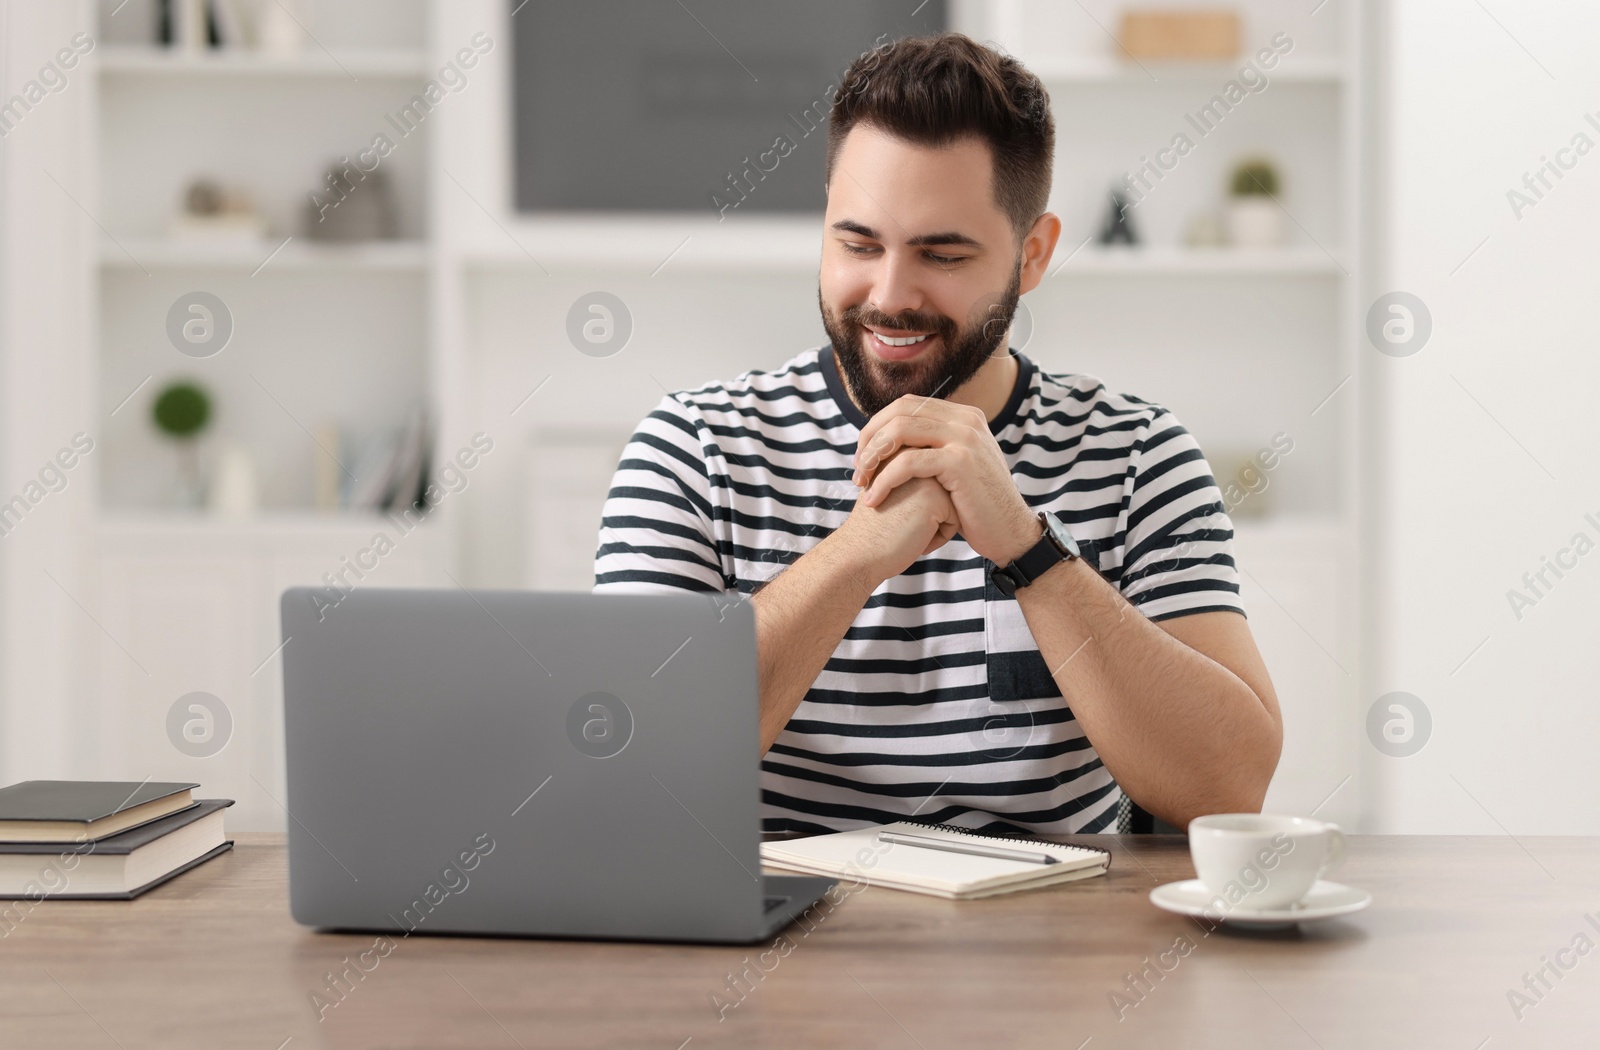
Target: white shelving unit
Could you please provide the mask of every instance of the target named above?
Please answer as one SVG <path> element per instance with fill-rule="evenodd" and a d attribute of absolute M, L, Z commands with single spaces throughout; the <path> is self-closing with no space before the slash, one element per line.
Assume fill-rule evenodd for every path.
<path fill-rule="evenodd" d="M 1235 516 L 1243 596 L 1286 714 L 1286 745 L 1268 805 L 1354 822 L 1361 798 L 1354 727 L 1362 668 L 1357 645 L 1358 453 L 1361 123 L 1360 5 L 1324 5 L 1316 15 L 1259 0 L 1240 3 L 1249 47 L 1237 62 L 1137 65 L 1120 56 L 1102 28 L 1116 24 L 1115 0 L 1074 5 L 1018 0 L 954 3 L 955 28 L 1001 44 L 1039 73 L 1052 95 L 1059 144 L 1052 209 L 1063 217 L 1064 233 L 1046 282 L 1025 297 L 1033 327 L 1026 351 L 1049 369 L 1097 374 L 1113 386 L 1165 404 L 1198 436 L 1219 472 L 1286 432 L 1296 449 L 1270 477 L 1270 488 Z M 478 570 L 532 586 L 583 587 L 593 532 L 571 524 L 596 520 L 605 485 L 592 477 L 662 392 L 773 365 L 822 338 L 813 303 L 822 232 L 814 218 L 518 215 L 510 206 L 510 125 L 502 82 L 457 111 L 445 132 L 452 164 L 477 174 L 470 194 L 445 194 L 462 282 L 460 312 L 470 364 L 468 406 L 487 415 L 513 389 L 549 384 L 518 420 L 517 460 L 501 464 L 514 497 L 486 495 L 473 531 L 481 552 L 522 544 L 520 562 L 483 554 Z M 1231 164 L 1263 150 L 1279 161 L 1290 240 L 1274 250 L 1193 249 L 1182 246 L 1182 230 L 1193 212 L 1221 205 Z M 1185 130 L 1197 147 L 1133 212 L 1144 242 L 1137 248 L 1101 248 L 1091 239 L 1107 208 L 1106 187 Z M 574 297 L 599 287 L 619 295 L 633 308 L 637 346 L 605 362 L 582 360 L 567 347 L 561 321 Z M 1210 135 L 1200 136 L 1185 120 L 1234 77 L 1264 40 L 1281 30 L 1295 45 Z M 506 26 L 505 13 L 481 1 L 454 7 L 441 21 L 448 38 L 485 23 Z"/>
<path fill-rule="evenodd" d="M 141 46 L 111 45 L 100 52 L 99 67 L 102 76 L 135 75 L 165 75 L 200 78 L 215 77 L 253 77 L 257 76 L 418 79 L 428 74 L 427 54 L 423 49 L 355 50 L 342 49 L 338 55 L 311 53 L 289 56 L 278 56 L 247 52 L 211 52 L 192 54 Z"/>
<path fill-rule="evenodd" d="M 399 415 L 420 396 L 437 410 L 441 454 L 483 430 L 496 442 L 470 484 L 384 563 L 382 584 L 408 583 L 498 586 L 583 587 L 607 473 L 623 438 L 663 392 L 776 364 L 822 338 L 814 297 L 822 233 L 814 217 L 671 215 L 521 215 L 512 206 L 511 5 L 497 0 L 342 0 L 317 4 L 316 45 L 290 60 L 248 54 L 172 55 L 97 34 L 83 180 L 92 342 L 88 371 L 104 414 L 149 374 L 156 379 L 108 421 L 90 541 L 93 589 L 83 600 L 150 673 L 86 626 L 85 709 L 117 708 L 102 730 L 103 774 L 194 779 L 241 800 L 231 822 L 239 828 L 283 826 L 274 596 L 288 583 L 314 583 L 386 525 L 381 518 L 312 514 L 303 481 L 317 450 L 306 433 L 349 412 Z M 1174 409 L 1219 466 L 1289 432 L 1297 445 L 1256 503 L 1270 514 L 1236 519 L 1246 605 L 1284 703 L 1290 731 L 1270 805 L 1308 812 L 1354 770 L 1358 532 L 1361 114 L 1360 5 L 1324 5 L 1315 16 L 1252 0 L 1241 4 L 1252 51 L 1261 35 L 1288 31 L 1297 45 L 1270 77 L 1133 212 L 1145 243 L 1132 250 L 1094 244 L 1109 183 L 1169 139 L 1244 62 L 1139 67 L 1120 58 L 1100 25 L 1115 25 L 1116 3 L 954 2 L 955 28 L 1001 43 L 1043 76 L 1053 96 L 1060 148 L 1052 206 L 1066 225 L 1049 278 L 1025 299 L 1033 326 L 1026 352 L 1051 370 L 1087 372 Z M 219 382 L 223 415 L 261 445 L 269 508 L 256 520 L 229 523 L 166 512 L 139 497 L 155 483 L 129 464 L 152 460 L 136 439 L 154 387 L 179 370 Z M 309 242 L 295 223 L 326 162 L 359 148 L 475 33 L 494 43 L 469 80 L 384 162 L 402 210 L 401 240 L 350 246 Z M 1181 229 L 1194 210 L 1219 204 L 1229 164 L 1265 148 L 1280 162 L 1292 239 L 1280 249 L 1254 252 L 1181 247 Z M 162 219 L 197 166 L 256 186 L 274 233 L 261 241 L 214 245 L 163 237 Z M 237 307 L 241 343 L 215 359 L 189 362 L 166 345 L 160 319 L 177 293 L 206 287 Z M 236 742 L 213 759 L 186 759 L 150 730 L 176 696 L 201 688 L 235 703 Z M 599 288 L 621 295 L 634 313 L 635 337 L 610 359 L 584 358 L 568 344 L 564 321 L 574 298 Z M 1352 820 L 1360 783 L 1337 792 L 1319 815 Z M 102 26 L 115 0 L 83 0 L 86 26 Z M 217 137 L 222 121 L 250 133 Z"/>
<path fill-rule="evenodd" d="M 83 688 L 100 706 L 97 776 L 199 781 L 206 793 L 235 798 L 229 824 L 245 829 L 284 827 L 279 594 L 290 585 L 326 586 L 383 533 L 395 547 L 364 575 L 363 586 L 448 586 L 454 533 L 443 510 L 416 528 L 375 512 L 314 510 L 311 481 L 318 467 L 347 471 L 356 464 L 350 450 L 325 448 L 327 426 L 369 434 L 401 425 L 419 402 L 443 416 L 434 300 L 441 257 L 429 212 L 432 128 L 405 137 L 381 121 L 422 89 L 431 72 L 429 2 L 316 4 L 302 52 L 284 57 L 240 49 L 190 53 L 135 41 L 151 12 L 85 0 L 85 21 L 99 45 L 84 65 L 92 83 L 84 137 L 85 209 L 93 217 L 90 368 L 101 404 L 96 509 L 86 541 L 93 585 L 83 600 L 103 630 L 84 644 L 100 657 L 83 670 Z M 244 447 L 257 463 L 263 510 L 241 521 L 167 508 L 162 449 L 147 422 L 152 399 L 166 381 L 180 376 L 198 381 L 214 395 L 217 439 Z M 326 166 L 369 146 L 377 129 L 387 130 L 397 148 L 381 161 L 400 215 L 400 239 L 338 244 L 307 238 L 302 216 Z M 165 226 L 188 178 L 203 175 L 251 190 L 271 227 L 263 238 L 220 240 L 170 237 Z M 167 342 L 164 316 L 177 295 L 198 289 L 220 296 L 234 317 L 234 338 L 215 358 L 188 359 Z M 233 714 L 232 737 L 219 753 L 202 759 L 181 754 L 165 734 L 167 708 L 192 690 L 215 694 Z"/>
<path fill-rule="evenodd" d="M 1120 384 L 1173 408 L 1200 439 L 1220 475 L 1228 455 L 1263 446 L 1278 431 L 1294 436 L 1296 449 L 1271 480 L 1272 513 L 1265 517 L 1235 516 L 1244 603 L 1285 709 L 1286 744 L 1267 807 L 1356 823 L 1362 798 L 1356 731 L 1363 675 L 1358 643 L 1360 539 L 1360 299 L 1362 284 L 1363 72 L 1360 53 L 1363 4 L 1307 6 L 1303 9 L 1253 0 L 1233 5 L 1241 14 L 1247 46 L 1235 61 L 1178 64 L 1132 61 L 1108 38 L 1121 5 L 1111 0 L 1064 5 L 1000 0 L 967 11 L 1047 82 L 1057 115 L 1059 148 L 1054 210 L 1066 216 L 1183 132 L 1194 146 L 1131 212 L 1149 244 L 1131 252 L 1084 246 L 1031 303 L 1036 346 L 1042 331 L 1071 333 L 1074 369 L 1118 376 Z M 1219 202 L 1232 161 L 1263 152 L 1278 162 L 1291 239 L 1275 251 L 1191 250 L 1178 245 L 1188 217 Z M 1256 86 L 1207 132 L 1189 118 L 1222 92 L 1276 33 L 1293 42 Z M 1089 214 L 1062 237 L 1077 245 L 1100 217 Z"/>

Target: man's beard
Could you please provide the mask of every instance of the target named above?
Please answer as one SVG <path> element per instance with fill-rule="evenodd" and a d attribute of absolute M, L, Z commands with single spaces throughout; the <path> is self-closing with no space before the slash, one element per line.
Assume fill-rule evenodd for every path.
<path fill-rule="evenodd" d="M 851 307 L 835 318 L 819 291 L 819 304 L 824 328 L 850 392 L 868 419 L 905 394 L 948 398 L 972 378 L 1005 341 L 1020 295 L 1020 258 L 1005 291 L 998 296 L 981 298 L 965 330 L 943 314 L 905 313 L 892 317 L 867 304 Z M 943 351 L 904 362 L 882 361 L 865 349 L 866 331 L 862 325 L 911 332 L 935 332 Z"/>

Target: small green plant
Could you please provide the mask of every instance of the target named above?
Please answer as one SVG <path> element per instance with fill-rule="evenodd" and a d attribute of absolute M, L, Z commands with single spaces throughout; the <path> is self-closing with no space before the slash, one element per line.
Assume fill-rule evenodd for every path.
<path fill-rule="evenodd" d="M 210 398 L 203 389 L 192 383 L 180 381 L 168 386 L 155 401 L 152 414 L 157 428 L 168 436 L 178 440 L 193 439 L 208 423 L 211 413 Z"/>
<path fill-rule="evenodd" d="M 1264 159 L 1254 159 L 1241 162 L 1235 167 L 1232 177 L 1231 190 L 1232 196 L 1249 196 L 1256 195 L 1277 197 L 1279 190 L 1279 182 L 1277 170 L 1271 162 Z"/>

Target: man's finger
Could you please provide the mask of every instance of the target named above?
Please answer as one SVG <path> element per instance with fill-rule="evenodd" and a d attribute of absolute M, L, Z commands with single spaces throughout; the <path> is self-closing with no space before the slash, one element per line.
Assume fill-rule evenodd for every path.
<path fill-rule="evenodd" d="M 948 521 L 941 524 L 923 551 L 923 555 L 931 553 L 953 539 L 959 530 L 959 524 L 954 521 Z"/>
<path fill-rule="evenodd" d="M 860 502 L 866 506 L 875 506 L 901 485 L 914 478 L 936 478 L 948 467 L 947 456 L 938 448 L 912 448 L 901 452 L 879 470 L 871 485 L 860 497 Z"/>
<path fill-rule="evenodd" d="M 860 487 L 869 484 L 875 472 L 904 448 L 910 447 L 919 448 L 939 447 L 949 442 L 955 433 L 950 423 L 930 418 L 900 416 L 886 422 L 874 435 L 869 443 L 858 448 L 856 469 L 851 479 Z"/>
<path fill-rule="evenodd" d="M 915 395 L 904 395 L 874 415 L 862 429 L 858 439 L 858 447 L 855 458 L 855 465 L 859 466 L 877 434 L 882 428 L 895 419 L 922 418 L 946 423 L 957 421 L 963 412 L 971 412 L 969 408 L 936 398 L 926 398 Z"/>

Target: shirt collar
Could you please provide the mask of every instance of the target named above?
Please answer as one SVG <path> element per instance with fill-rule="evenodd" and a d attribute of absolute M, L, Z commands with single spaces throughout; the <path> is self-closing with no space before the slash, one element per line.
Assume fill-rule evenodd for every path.
<path fill-rule="evenodd" d="M 869 421 L 852 399 L 840 374 L 831 344 L 826 344 L 819 353 L 819 366 L 830 394 L 844 418 L 860 430 Z M 1015 349 L 1009 349 L 1019 365 L 1014 387 L 1003 408 L 989 423 L 991 432 L 997 435 L 1013 422 L 1030 389 L 1034 366 L 1030 359 Z"/>

